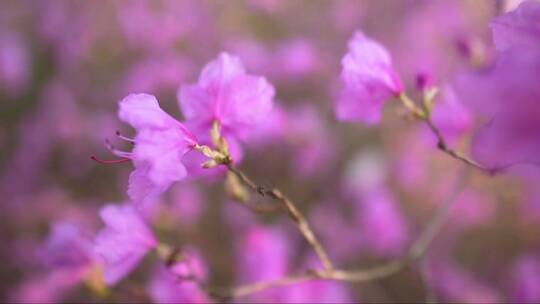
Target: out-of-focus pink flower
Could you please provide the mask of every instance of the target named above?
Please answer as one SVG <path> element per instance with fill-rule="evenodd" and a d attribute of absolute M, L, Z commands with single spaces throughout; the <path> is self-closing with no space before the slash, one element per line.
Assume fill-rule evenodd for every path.
<path fill-rule="evenodd" d="M 13 292 L 11 300 L 18 303 L 41 303 L 60 302 L 80 284 L 92 274 L 95 267 L 99 267 L 99 262 L 93 251 L 91 236 L 84 234 L 82 227 L 74 222 L 62 221 L 55 222 L 50 233 L 44 245 L 39 251 L 42 261 L 47 266 L 48 272 L 43 275 L 42 274 L 27 278 Z M 33 266 L 31 271 L 35 271 L 36 266 Z M 25 254 L 29 254 L 26 250 Z"/>
<path fill-rule="evenodd" d="M 204 291 L 200 287 L 197 282 L 192 282 L 194 281 L 180 279 L 163 266 L 161 266 L 156 271 L 148 287 L 150 296 L 155 303 L 206 303 L 210 302 Z"/>
<path fill-rule="evenodd" d="M 172 265 L 167 268 L 161 266 L 156 270 L 152 279 L 148 286 L 150 295 L 153 301 L 157 303 L 205 303 L 210 301 L 207 296 L 204 290 L 200 288 L 199 282 L 204 282 L 207 278 L 207 270 L 200 254 L 194 249 L 189 248 L 182 251 L 187 255 L 185 259 Z"/>
<path fill-rule="evenodd" d="M 187 247 L 182 249 L 182 254 L 184 258 L 169 267 L 170 272 L 176 276 L 185 277 L 191 277 L 199 281 L 204 281 L 207 279 L 208 273 L 206 266 L 199 251 L 191 247 Z"/>
<path fill-rule="evenodd" d="M 380 43 L 365 36 L 362 32 L 358 31 L 349 42 L 349 47 L 348 52 L 342 60 L 342 68 L 341 79 L 344 86 L 339 97 L 336 107 L 337 117 L 342 120 L 358 121 L 362 121 L 369 124 L 374 124 L 379 122 L 381 118 L 383 105 L 387 100 L 393 96 L 399 95 L 404 89 L 400 78 L 393 66 L 389 52 Z"/>
<path fill-rule="evenodd" d="M 296 284 L 295 284 L 279 289 L 280 297 L 279 301 L 285 303 L 347 303 L 358 302 L 358 298 L 354 302 L 351 294 L 348 289 L 346 284 L 342 282 L 318 280 L 314 280 Z M 310 255 L 307 259 L 303 266 L 305 270 L 321 268 L 322 266 L 318 260 L 314 255 Z"/>
<path fill-rule="evenodd" d="M 157 55 L 152 55 L 138 62 L 131 67 L 127 73 L 123 82 L 124 91 L 128 93 L 131 92 L 145 92 L 154 94 L 162 91 L 173 92 L 177 89 L 178 84 L 182 82 L 190 72 L 192 67 L 190 63 L 183 58 L 171 53 L 160 53 Z"/>
<path fill-rule="evenodd" d="M 474 36 L 475 27 L 471 23 L 471 18 L 467 18 L 467 9 L 463 2 L 456 1 L 429 1 L 416 5 L 406 14 L 400 24 L 399 34 L 393 41 L 393 45 L 400 50 L 393 55 L 397 67 L 404 77 L 420 74 L 424 74 L 437 83 L 443 81 L 464 63 L 469 63 L 463 59 L 468 59 L 470 54 L 469 35 Z M 466 49 L 465 56 L 456 56 L 456 45 Z"/>
<path fill-rule="evenodd" d="M 325 121 L 315 107 L 306 103 L 301 106 L 297 106 L 287 109 L 280 107 L 275 107 L 269 114 L 262 125 L 254 131 L 254 135 L 249 142 L 250 148 L 261 150 L 269 149 L 294 155 L 293 164 L 293 171 L 302 178 L 318 174 L 331 167 L 335 160 L 337 145 L 334 139 L 333 135 L 327 127 Z M 292 150 L 286 150 L 289 146 Z"/>
<path fill-rule="evenodd" d="M 429 166 L 430 164 L 430 156 L 433 155 L 433 137 L 432 133 L 423 128 L 425 126 L 419 126 L 422 128 L 414 128 L 408 132 L 403 132 L 400 135 L 401 140 L 400 149 L 396 149 L 396 157 L 397 159 L 393 169 L 395 170 L 395 175 L 401 186 L 410 190 L 414 189 L 419 190 L 430 182 Z M 425 139 L 429 137 L 429 141 Z"/>
<path fill-rule="evenodd" d="M 238 245 L 238 260 L 240 280 L 251 283 L 275 279 L 285 276 L 290 270 L 291 263 L 290 258 L 291 258 L 289 245 L 282 231 L 255 226 L 253 226 L 247 233 Z M 258 302 L 311 303 L 325 303 L 330 302 L 335 303 L 348 302 L 352 301 L 350 295 L 343 284 L 334 282 L 318 281 L 312 281 L 279 288 L 270 289 L 253 295 L 248 300 Z M 321 267 L 316 263 L 311 263 L 303 266 Z"/>
<path fill-rule="evenodd" d="M 336 144 L 332 135 L 327 128 L 321 116 L 314 107 L 307 106 L 298 107 L 291 109 L 287 114 L 287 124 L 283 126 L 288 141 L 292 144 L 295 151 L 291 154 L 295 155 L 293 164 L 295 172 L 302 177 L 307 177 L 324 171 L 324 169 L 331 167 L 336 150 Z"/>
<path fill-rule="evenodd" d="M 253 226 L 247 231 L 246 235 L 242 238 L 237 247 L 238 255 L 239 274 L 241 282 L 254 282 L 266 280 L 276 279 L 287 273 L 289 266 L 288 258 L 290 253 L 288 244 L 284 234 L 279 230 L 258 226 Z"/>
<path fill-rule="evenodd" d="M 456 200 L 451 209 L 451 211 L 454 215 L 450 216 L 453 229 L 460 228 L 468 228 L 476 226 L 486 225 L 491 221 L 495 219 L 496 207 L 494 198 L 487 193 L 483 193 L 472 189 L 468 189 L 462 192 L 460 196 Z"/>
<path fill-rule="evenodd" d="M 346 261 L 358 256 L 358 253 L 364 244 L 358 234 L 357 228 L 352 218 L 348 218 L 340 209 L 340 206 L 334 202 L 324 202 L 316 204 L 311 210 L 309 214 L 310 222 L 313 223 L 313 228 L 327 249 L 330 256 L 337 261 Z"/>
<path fill-rule="evenodd" d="M 31 59 L 28 47 L 23 39 L 14 33 L 0 33 L 0 92 L 5 92 L 9 95 L 15 96 L 22 92 L 28 85 L 31 79 Z"/>
<path fill-rule="evenodd" d="M 540 260 L 532 255 L 524 255 L 517 260 L 513 266 L 512 271 L 513 290 L 512 291 L 512 300 L 521 303 L 536 303 L 540 302 Z"/>
<path fill-rule="evenodd" d="M 194 183 L 181 183 L 172 188 L 172 205 L 170 210 L 173 216 L 178 220 L 174 221 L 189 226 L 194 224 L 199 220 L 205 209 L 204 198 L 199 188 Z"/>
<path fill-rule="evenodd" d="M 131 205 L 108 205 L 101 209 L 100 215 L 106 226 L 100 232 L 97 236 L 95 242 L 95 251 L 103 260 L 105 268 L 105 275 L 104 280 L 109 285 L 113 285 L 117 283 L 136 267 L 141 260 L 149 251 L 157 246 L 158 242 L 149 228 L 143 219 Z"/>
<path fill-rule="evenodd" d="M 513 11 L 504 14 L 498 17 L 494 18 L 490 25 L 492 30 L 494 43 L 498 51 L 503 51 L 508 49 L 513 46 L 519 45 L 525 47 L 537 47 L 540 43 L 540 3 L 536 1 L 525 1 L 520 4 L 518 8 Z"/>
<path fill-rule="evenodd" d="M 432 117 L 434 123 L 443 134 L 448 141 L 452 142 L 458 139 L 473 127 L 473 118 L 470 112 L 462 104 L 456 95 L 453 89 L 449 87 L 443 89 L 442 95 L 434 106 Z"/>
<path fill-rule="evenodd" d="M 24 281 L 18 286 L 11 291 L 10 300 L 8 301 L 15 303 L 55 303 L 62 302 L 63 298 L 81 281 L 76 277 L 74 277 L 72 272 L 68 270 L 62 270 L 60 271 L 55 271 L 43 276 L 38 276 L 30 278 Z"/>
<path fill-rule="evenodd" d="M 352 297 L 345 284 L 341 282 L 333 281 L 324 281 L 311 281 L 292 285 L 280 292 L 284 293 L 280 299 L 281 303 L 351 303 L 355 302 Z"/>
<path fill-rule="evenodd" d="M 269 145 L 273 145 L 277 142 L 284 140 L 288 136 L 293 136 L 290 123 L 291 119 L 290 114 L 283 106 L 276 104 L 268 116 L 258 128 L 253 132 L 252 137 L 248 143 L 250 148 L 257 149 L 264 149 Z"/>
<path fill-rule="evenodd" d="M 495 19 L 492 24 L 493 35 L 499 52 L 496 63 L 491 69 L 479 73 L 462 75 L 457 81 L 462 100 L 468 104 L 488 122 L 476 135 L 473 142 L 473 156 L 484 165 L 496 168 L 502 168 L 518 164 L 540 164 L 540 158 L 540 93 L 540 88 L 538 84 L 540 77 L 540 35 L 540 25 L 538 21 L 540 14 L 540 5 L 530 1 L 525 1 L 515 11 L 505 14 Z"/>
<path fill-rule="evenodd" d="M 132 94 L 120 101 L 119 116 L 121 120 L 130 124 L 136 129 L 137 133 L 134 140 L 135 146 L 132 152 L 114 151 L 119 156 L 133 160 L 136 170 L 130 175 L 128 193 L 135 202 L 140 202 L 158 195 L 164 191 L 173 183 L 185 178 L 188 173 L 182 162 L 183 155 L 193 148 L 196 143 L 196 139 L 184 125 L 169 115 L 160 108 L 158 102 L 154 96 L 146 94 Z"/>
<path fill-rule="evenodd" d="M 233 201 L 227 201 L 224 207 L 223 213 L 223 217 L 226 222 L 234 234 L 239 234 L 243 233 L 251 227 L 257 224 L 258 220 L 251 210 Z"/>
<path fill-rule="evenodd" d="M 540 164 L 540 101 L 540 87 L 537 83 L 540 79 L 540 48 L 529 48 L 515 47 L 500 53 L 497 63 L 492 69 L 479 73 L 462 75 L 457 82 L 457 88 L 463 102 L 469 105 L 487 121 L 486 125 L 478 131 L 473 141 L 472 151 L 475 159 L 486 166 L 497 168 L 518 164 Z"/>
<path fill-rule="evenodd" d="M 282 67 L 278 70 L 284 73 L 284 76 L 288 76 L 290 80 L 299 77 L 304 77 L 318 70 L 321 66 L 320 54 L 313 43 L 310 40 L 296 39 L 287 42 L 277 49 L 275 62 L 282 62 Z"/>
<path fill-rule="evenodd" d="M 183 39 L 192 31 L 196 29 L 198 21 L 201 17 L 198 1 L 181 1 L 167 0 L 156 3 L 155 1 L 137 0 L 129 3 L 123 2 L 117 2 L 118 6 L 119 19 L 121 28 L 128 43 L 133 47 L 154 50 L 163 50 L 174 47 L 174 45 Z"/>
<path fill-rule="evenodd" d="M 52 230 L 47 240 L 42 253 L 47 264 L 54 268 L 83 268 L 89 265 L 96 259 L 93 251 L 92 242 L 90 235 L 85 235 L 80 227 L 71 222 L 58 222 L 53 225 Z"/>
<path fill-rule="evenodd" d="M 333 1 L 328 3 L 330 6 L 330 17 L 332 21 L 331 24 L 335 29 L 341 33 L 345 33 L 348 35 L 352 31 L 359 26 L 361 22 L 365 19 L 368 10 L 367 7 L 369 6 L 367 2 L 349 1 Z"/>
<path fill-rule="evenodd" d="M 457 302 L 484 303 L 496 303 L 500 301 L 500 296 L 498 292 L 477 278 L 470 272 L 457 263 L 446 257 L 437 257 L 437 259 L 428 259 L 426 263 L 426 272 L 429 284 L 440 298 L 444 301 Z"/>
<path fill-rule="evenodd" d="M 99 39 L 103 37 L 105 33 L 110 33 L 111 26 L 104 26 L 107 21 L 105 12 L 108 6 L 104 5 L 98 6 L 91 3 L 82 3 L 78 5 L 74 5 L 69 1 L 57 1 L 53 3 L 41 2 L 31 6 L 36 15 L 36 30 L 42 39 L 50 45 L 54 52 L 55 58 L 61 69 L 71 69 L 78 66 L 89 58 Z"/>
<path fill-rule="evenodd" d="M 397 204 L 391 194 L 383 188 L 376 188 L 363 194 L 357 210 L 357 217 L 360 230 L 359 236 L 365 244 L 369 244 L 365 247 L 379 255 L 392 257 L 401 254 L 407 245 L 408 237 L 408 229 L 406 220 L 404 216 L 400 211 Z"/>
<path fill-rule="evenodd" d="M 186 123 L 191 127 L 202 141 L 208 136 L 213 122 L 218 121 L 221 125 L 223 134 L 229 141 L 234 142 L 240 139 L 245 139 L 253 128 L 257 126 L 269 115 L 273 104 L 274 88 L 265 78 L 248 75 L 239 59 L 226 53 L 221 53 L 216 59 L 205 66 L 196 84 L 181 86 L 178 93 L 178 98 L 184 115 L 187 119 Z"/>

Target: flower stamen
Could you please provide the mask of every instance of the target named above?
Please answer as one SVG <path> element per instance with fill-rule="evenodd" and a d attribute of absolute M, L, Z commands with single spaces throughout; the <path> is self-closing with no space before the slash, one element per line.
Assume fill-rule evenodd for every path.
<path fill-rule="evenodd" d="M 103 160 L 98 158 L 94 155 L 93 154 L 90 158 L 95 161 L 101 164 L 114 164 L 123 163 L 129 161 L 131 161 L 131 159 L 126 157 L 127 158 L 123 158 L 115 160 Z"/>

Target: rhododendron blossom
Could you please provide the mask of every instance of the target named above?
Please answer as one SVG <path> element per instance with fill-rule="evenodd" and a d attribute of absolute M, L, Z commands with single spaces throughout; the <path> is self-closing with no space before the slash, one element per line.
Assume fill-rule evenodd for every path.
<path fill-rule="evenodd" d="M 361 121 L 370 124 L 374 124 L 380 122 L 383 104 L 392 97 L 400 94 L 404 89 L 403 85 L 399 76 L 393 66 L 391 57 L 389 53 L 381 44 L 358 31 L 349 42 L 348 47 L 348 52 L 342 59 L 342 67 L 341 78 L 343 85 L 343 89 L 339 97 L 336 108 L 337 117 L 342 120 Z"/>
<path fill-rule="evenodd" d="M 95 251 L 103 260 L 105 268 L 104 281 L 111 286 L 117 283 L 121 280 L 138 265 L 141 260 L 149 251 L 157 246 L 157 241 L 153 234 L 143 219 L 131 205 L 107 205 L 100 212 L 101 217 L 106 226 L 99 233 L 95 241 Z"/>
<path fill-rule="evenodd" d="M 528 0 L 522 2 L 516 10 L 510 12 L 497 17 L 490 24 L 492 31 L 494 43 L 498 51 L 503 51 L 513 46 L 518 45 L 525 47 L 538 47 L 540 40 L 540 4 L 538 1 Z"/>
<path fill-rule="evenodd" d="M 470 105 L 486 120 L 485 124 L 477 133 L 473 142 L 473 154 L 477 160 L 488 166 L 495 168 L 503 168 L 508 166 L 526 164 L 540 164 L 540 143 L 538 139 L 540 135 L 540 88 L 537 83 L 540 78 L 540 48 L 525 48 L 516 46 L 499 54 L 496 65 L 488 71 L 465 75 L 458 79 L 459 93 L 463 101 Z"/>
<path fill-rule="evenodd" d="M 447 140 L 454 141 L 459 138 L 472 128 L 473 122 L 473 118 L 470 112 L 457 97 L 453 88 L 449 87 L 444 89 L 433 110 L 432 114 L 432 118 L 434 122 L 444 135 Z"/>
<path fill-rule="evenodd" d="M 71 268 L 84 268 L 95 260 L 95 255 L 92 249 L 92 242 L 89 236 L 85 235 L 81 229 L 73 223 L 63 222 L 58 222 L 53 226 L 49 237 L 45 245 L 43 254 L 47 264 L 60 268 L 60 267 Z"/>
<path fill-rule="evenodd" d="M 273 106 L 274 88 L 265 78 L 247 74 L 239 58 L 222 52 L 217 58 L 206 65 L 202 71 L 196 84 L 181 86 L 178 92 L 178 98 L 183 113 L 186 118 L 186 122 L 194 131 L 201 140 L 209 137 L 210 131 L 214 122 L 219 122 L 222 134 L 234 145 L 237 140 L 246 138 L 252 132 L 253 128 L 260 124 L 269 114 Z"/>
<path fill-rule="evenodd" d="M 209 302 L 209 298 L 201 287 L 198 282 L 204 282 L 207 278 L 207 269 L 199 252 L 191 248 L 183 249 L 185 258 L 167 267 L 161 266 L 156 269 L 148 287 L 149 293 L 153 301 L 157 303 L 204 303 Z"/>
<path fill-rule="evenodd" d="M 139 202 L 161 193 L 167 189 L 171 184 L 184 178 L 188 174 L 182 162 L 183 155 L 194 147 L 197 141 L 190 131 L 181 123 L 162 110 L 154 96 L 146 94 L 132 94 L 120 101 L 118 116 L 121 120 L 130 124 L 136 129 L 137 133 L 133 141 L 135 145 L 132 152 L 113 151 L 118 155 L 132 160 L 135 166 L 135 170 L 130 176 L 128 194 L 134 201 Z"/>

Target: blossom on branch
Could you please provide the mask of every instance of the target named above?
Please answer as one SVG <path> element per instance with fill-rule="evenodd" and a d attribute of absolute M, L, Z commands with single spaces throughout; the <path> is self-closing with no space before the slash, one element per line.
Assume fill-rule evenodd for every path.
<path fill-rule="evenodd" d="M 343 87 L 336 106 L 336 113 L 339 120 L 360 121 L 370 124 L 375 124 L 379 122 L 381 118 L 382 108 L 385 102 L 393 96 L 396 96 L 402 93 L 404 89 L 402 82 L 398 74 L 394 68 L 390 54 L 381 44 L 358 31 L 349 42 L 348 49 L 348 53 L 342 58 L 342 66 L 341 79 Z"/>
<path fill-rule="evenodd" d="M 119 118 L 133 126 L 137 132 L 136 136 L 133 140 L 127 139 L 135 144 L 133 152 L 112 151 L 118 155 L 132 160 L 135 166 L 135 171 L 130 175 L 128 193 L 131 199 L 136 202 L 140 202 L 164 192 L 173 183 L 181 180 L 188 174 L 182 162 L 183 156 L 195 146 L 197 141 L 192 133 L 181 123 L 162 110 L 154 96 L 146 94 L 130 94 L 120 102 Z"/>
<path fill-rule="evenodd" d="M 107 205 L 101 209 L 100 215 L 106 226 L 100 231 L 95 240 L 94 248 L 96 252 L 103 260 L 105 268 L 105 283 L 109 285 L 115 285 L 134 269 L 148 252 L 157 246 L 158 243 L 155 237 L 143 219 L 131 205 L 124 205 L 120 206 L 112 205 Z"/>
<path fill-rule="evenodd" d="M 210 138 L 210 131 L 215 121 L 221 125 L 221 134 L 230 142 L 233 155 L 239 150 L 237 141 L 245 139 L 250 135 L 253 129 L 269 116 L 273 105 L 273 99 L 275 92 L 273 87 L 264 77 L 254 76 L 247 74 L 239 58 L 222 52 L 217 58 L 206 65 L 202 71 L 197 83 L 189 85 L 182 85 L 178 92 L 178 99 L 187 124 L 203 142 Z"/>

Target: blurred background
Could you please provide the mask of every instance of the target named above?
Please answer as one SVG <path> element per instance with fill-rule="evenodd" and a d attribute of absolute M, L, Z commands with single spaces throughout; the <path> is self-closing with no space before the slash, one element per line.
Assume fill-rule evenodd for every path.
<path fill-rule="evenodd" d="M 250 74 L 265 76 L 276 87 L 276 114 L 267 119 L 283 126 L 246 143 L 240 167 L 262 185 L 279 187 L 300 205 L 338 266 L 360 269 L 403 255 L 438 207 L 451 194 L 454 181 L 464 178 L 462 164 L 437 151 L 428 130 L 404 116 L 397 104 L 386 107 L 382 125 L 376 127 L 337 122 L 332 108 L 339 90 L 340 61 L 355 30 L 360 30 L 387 46 L 411 96 L 419 96 L 414 84 L 421 75 L 431 75 L 438 86 L 448 86 L 458 73 L 482 68 L 490 62 L 493 48 L 488 24 L 491 18 L 516 5 L 505 1 L 300 1 L 258 0 L 248 1 L 0 1 L 0 229 L 0 298 L 4 301 L 89 301 L 94 302 L 157 301 L 148 287 L 156 260 L 150 255 L 138 269 L 104 296 L 94 279 L 58 278 L 58 268 L 51 260 L 55 227 L 69 222 L 91 239 L 102 226 L 98 213 L 104 204 L 125 202 L 130 164 L 104 165 L 91 161 L 91 154 L 105 159 L 112 158 L 103 144 L 106 138 L 114 140 L 117 129 L 130 136 L 134 132 L 117 120 L 117 102 L 130 93 L 146 92 L 156 95 L 163 108 L 181 120 L 176 94 L 180 84 L 196 82 L 201 68 L 223 50 L 240 57 Z M 309 299 L 320 301 L 424 301 L 426 297 L 455 302 L 485 302 L 540 299 L 540 193 L 527 180 L 512 176 L 489 177 L 473 170 L 465 174 L 467 183 L 450 212 L 448 222 L 419 267 L 405 270 L 387 279 L 361 284 L 330 284 L 304 291 Z M 159 213 L 151 222 L 159 239 L 174 246 L 196 248 L 208 268 L 210 285 L 230 286 L 267 278 L 260 268 L 267 269 L 271 278 L 304 269 L 314 257 L 293 226 L 284 215 L 254 215 L 228 198 L 221 174 L 191 178 L 174 186 L 162 199 Z M 471 128 L 457 135 L 454 145 L 465 151 L 475 122 L 471 118 Z M 283 293 L 256 296 L 251 300 L 288 299 Z"/>

